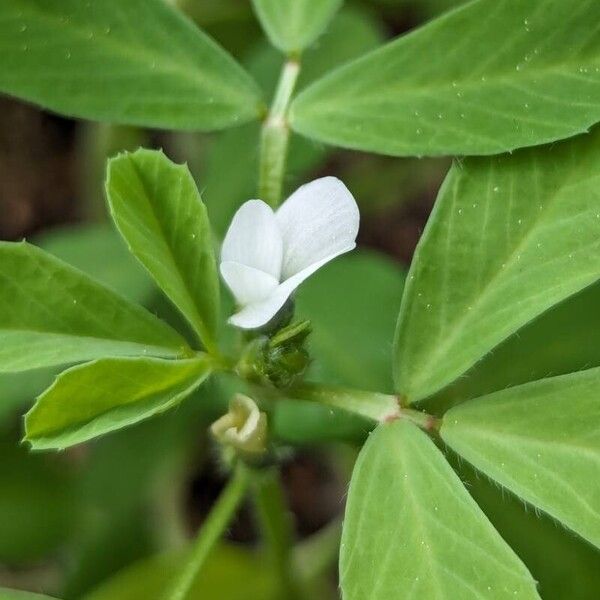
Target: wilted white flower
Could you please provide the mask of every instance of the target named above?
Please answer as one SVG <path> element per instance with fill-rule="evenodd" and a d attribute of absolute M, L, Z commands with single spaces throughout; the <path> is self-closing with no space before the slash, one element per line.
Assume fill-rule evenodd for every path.
<path fill-rule="evenodd" d="M 296 288 L 309 276 L 332 259 L 354 248 L 359 225 L 359 211 L 353 196 L 341 181 L 333 177 L 324 177 L 301 186 L 274 212 L 267 204 L 259 200 L 250 200 L 242 205 L 233 218 L 222 247 L 220 271 L 241 309 L 228 320 L 234 325 L 246 329 L 261 327 L 273 318 Z"/>

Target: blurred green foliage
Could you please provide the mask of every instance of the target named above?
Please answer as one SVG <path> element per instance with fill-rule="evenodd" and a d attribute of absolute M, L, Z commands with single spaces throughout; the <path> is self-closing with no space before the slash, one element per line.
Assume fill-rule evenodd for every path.
<path fill-rule="evenodd" d="M 273 575 L 259 556 L 245 549 L 230 545 L 223 545 L 211 553 L 204 567 L 201 578 L 197 580 L 190 592 L 191 597 L 224 600 L 247 600 L 251 589 L 252 600 L 276 600 L 276 587 Z M 185 560 L 185 554 L 178 553 L 156 556 L 137 563 L 119 573 L 113 578 L 85 596 L 83 600 L 147 600 L 151 598 L 158 598 L 169 589 L 169 585 L 178 568 Z"/>
<path fill-rule="evenodd" d="M 143 304 L 147 302 L 155 288 L 154 283 L 128 250 L 125 244 L 112 224 L 96 224 L 92 223 L 55 228 L 42 234 L 34 239 L 35 244 L 73 266 L 81 270 L 133 302 Z"/>
<path fill-rule="evenodd" d="M 62 457 L 32 454 L 24 447 L 15 445 L 14 440 L 9 437 L 0 441 L 0 563 L 15 565 L 34 562 L 56 553 L 72 535 L 81 507 L 74 493 L 75 479 L 75 468 Z"/>

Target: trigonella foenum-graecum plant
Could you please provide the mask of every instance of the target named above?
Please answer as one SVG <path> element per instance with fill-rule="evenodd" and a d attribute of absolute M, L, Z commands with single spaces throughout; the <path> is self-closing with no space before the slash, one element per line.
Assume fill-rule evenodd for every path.
<path fill-rule="evenodd" d="M 26 440 L 36 449 L 64 449 L 137 423 L 186 403 L 204 415 L 187 423 L 193 429 L 209 414 L 219 417 L 211 429 L 230 478 L 189 552 L 183 553 L 165 600 L 192 600 L 199 584 L 203 598 L 226 598 L 225 590 L 211 591 L 205 558 L 217 544 L 246 495 L 253 495 L 272 572 L 260 581 L 277 580 L 276 597 L 319 600 L 333 578 L 312 580 L 333 564 L 340 540 L 339 581 L 344 600 L 464 599 L 600 598 L 596 548 L 600 548 L 600 329 L 597 309 L 600 304 L 600 47 L 598 0 L 469 0 L 453 10 L 395 40 L 380 39 L 388 24 L 335 0 L 253 0 L 249 3 L 273 46 L 273 61 L 262 62 L 260 82 L 173 5 L 162 0 L 42 1 L 0 1 L 0 91 L 66 116 L 144 128 L 209 132 L 228 129 L 223 141 L 194 137 L 207 166 L 197 185 L 189 170 L 152 149 L 121 153 L 109 161 L 106 189 L 111 215 L 128 248 L 188 323 L 185 329 L 131 302 L 137 264 L 112 260 L 98 249 L 97 229 L 75 253 L 82 272 L 29 243 L 0 242 L 0 409 L 6 416 L 5 382 L 30 381 L 13 379 L 14 373 L 65 369 L 26 415 Z M 324 264 L 354 247 L 360 216 L 349 190 L 333 176 L 311 182 L 280 204 L 283 183 L 333 164 L 374 200 L 378 189 L 391 191 L 397 204 L 428 195 L 435 186 L 428 158 L 458 156 L 441 188 L 407 273 L 402 265 L 361 249 L 326 269 L 298 295 L 297 316 L 290 298 L 300 284 Z M 292 447 L 337 441 L 356 445 L 357 459 L 348 489 L 341 541 L 329 527 L 295 546 L 278 474 Z M 217 260 L 213 241 L 223 235 L 221 218 L 238 198 L 251 198 L 243 162 L 256 162 L 256 197 L 238 209 Z M 225 336 L 219 271 L 238 303 Z M 166 539 L 165 526 L 183 521 L 171 514 L 180 478 L 176 473 L 156 539 Z M 163 468 L 166 447 L 148 437 L 144 469 Z M 243 597 L 260 597 L 250 578 L 222 568 L 227 583 L 241 581 Z M 500 496 L 504 489 L 551 518 L 532 518 Z M 387 156 L 361 164 L 333 151 L 335 147 Z M 272 66 L 282 66 L 270 99 L 262 91 Z M 292 174 L 286 157 L 297 137 Z M 178 152 L 191 145 L 169 135 Z M 455 456 L 484 474 L 475 478 Z M 93 137 L 103 147 L 105 134 L 95 128 Z M 223 177 L 232 177 L 232 186 L 214 186 Z M 424 157 L 419 163 L 391 158 Z M 113 292 L 125 280 L 125 296 Z M 360 207 L 373 214 L 365 196 Z"/>

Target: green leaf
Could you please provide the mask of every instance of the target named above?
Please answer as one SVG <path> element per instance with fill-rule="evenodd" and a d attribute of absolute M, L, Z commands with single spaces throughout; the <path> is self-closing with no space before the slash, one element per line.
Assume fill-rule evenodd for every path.
<path fill-rule="evenodd" d="M 176 361 L 145 358 L 115 358 L 103 359 L 71 368 L 58 376 L 54 384 L 39 397 L 36 403 L 26 416 L 26 438 L 34 449 L 62 448 L 76 444 L 135 423 L 173 407 L 194 391 L 210 375 L 211 363 L 207 357 L 198 357 L 193 359 Z"/>
<path fill-rule="evenodd" d="M 301 67 L 295 89 L 300 90 L 338 66 L 358 57 L 382 44 L 384 39 L 381 23 L 368 11 L 352 6 L 348 6 L 340 10 L 316 44 L 303 53 Z M 273 97 L 281 70 L 286 59 L 274 48 L 266 42 L 256 45 L 246 64 L 248 71 L 260 85 L 267 97 Z"/>
<path fill-rule="evenodd" d="M 51 254 L 90 276 L 133 302 L 142 303 L 148 299 L 155 288 L 145 272 L 131 255 L 113 227 L 107 224 L 87 224 L 85 225 L 67 226 L 52 230 L 36 238 L 36 244 Z"/>
<path fill-rule="evenodd" d="M 115 229 L 107 224 L 86 224 L 66 226 L 54 229 L 35 238 L 36 244 L 53 255 L 82 271 L 133 302 L 142 302 L 147 301 L 155 287 L 143 269 L 127 250 Z M 56 374 L 56 368 L 48 368 L 22 373 L 0 375 L 0 425 L 15 410 L 27 402 L 31 402 L 49 385 Z"/>
<path fill-rule="evenodd" d="M 333 72 L 301 93 L 291 106 L 290 117 L 293 129 L 306 136 L 335 145 L 397 156 L 465 154 L 494 154 L 569 137 L 585 131 L 600 119 L 600 39 L 596 30 L 598 6 L 596 0 L 581 0 L 574 5 L 560 0 L 538 0 L 534 2 L 507 0 L 477 0 L 445 15 L 425 26 Z"/>
<path fill-rule="evenodd" d="M 595 600 L 600 593 L 600 552 L 593 546 L 569 530 L 557 525 L 555 520 L 523 503 L 521 499 L 508 493 L 494 482 L 479 473 L 465 461 L 456 455 L 448 457 L 471 495 L 504 539 L 523 561 L 538 584 L 538 590 L 544 600 Z"/>
<path fill-rule="evenodd" d="M 591 369 L 583 372 L 560 376 L 526 384 L 470 401 L 452 409 L 444 416 L 441 434 L 446 443 L 480 470 L 528 502 L 548 513 L 595 545 L 600 547 L 600 480 L 597 475 L 600 464 L 600 369 Z"/>
<path fill-rule="evenodd" d="M 347 502 L 340 558 L 340 578 L 345 600 L 387 600 L 394 598 L 456 599 L 461 598 L 538 598 L 534 581 L 524 566 L 495 530 L 465 489 L 460 480 L 427 435 L 407 421 L 396 421 L 376 429 L 363 448 L 354 469 Z"/>
<path fill-rule="evenodd" d="M 254 9 L 272 44 L 284 52 L 289 53 L 297 53 L 311 45 L 327 26 L 332 17 L 342 4 L 342 0 L 253 0 Z"/>
<path fill-rule="evenodd" d="M 299 290 L 297 301 L 298 314 L 312 322 L 312 332 L 308 342 L 315 362 L 311 373 L 313 379 L 377 391 L 388 391 L 393 389 L 391 367 L 393 332 L 405 277 L 403 270 L 382 255 L 367 251 L 358 251 L 332 262 L 309 279 Z M 372 310 L 374 300 L 377 304 L 377 310 Z"/>
<path fill-rule="evenodd" d="M 600 132 L 547 148 L 522 150 L 510 156 L 468 159 L 452 168 L 441 190 L 433 212 L 416 251 L 403 298 L 397 331 L 395 372 L 398 388 L 412 402 L 427 397 L 458 377 L 490 350 L 531 320 L 564 299 L 596 281 L 600 276 L 600 190 Z"/>
<path fill-rule="evenodd" d="M 11 0 L 0 5 L 0 53 L 4 59 L 0 75 L 0 90 L 67 115 L 116 123 L 176 129 L 218 129 L 257 118 L 262 110 L 258 87 L 236 62 L 222 49 L 184 17 L 161 0 L 96 1 L 64 0 L 58 3 L 41 0 Z"/>
<path fill-rule="evenodd" d="M 41 250 L 26 243 L 0 242 L 0 372 L 13 372 L 88 360 L 105 356 L 138 355 L 177 356 L 185 352 L 186 343 L 175 331 L 139 306 L 133 305 L 76 270 Z"/>
<path fill-rule="evenodd" d="M 162 152 L 141 149 L 133 153 L 124 153 L 109 161 L 106 188 L 112 216 L 131 251 L 146 268 L 173 303 L 180 309 L 207 348 L 214 350 L 219 308 L 219 285 L 210 228 L 206 210 L 188 168 L 171 162 Z"/>
<path fill-rule="evenodd" d="M 427 402 L 428 409 L 437 409 L 441 415 L 450 406 L 465 400 L 524 383 L 552 376 L 560 375 L 600 366 L 600 283 L 596 283 L 554 307 L 524 327 L 487 355 L 469 371 Z"/>

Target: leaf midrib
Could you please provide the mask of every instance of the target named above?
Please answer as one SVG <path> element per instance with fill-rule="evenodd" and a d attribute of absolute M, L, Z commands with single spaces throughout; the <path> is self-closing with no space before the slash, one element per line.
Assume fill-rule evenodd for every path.
<path fill-rule="evenodd" d="M 193 294 L 188 286 L 187 280 L 180 269 L 178 260 L 171 245 L 165 228 L 156 212 L 152 199 L 155 195 L 154 190 L 151 194 L 143 175 L 142 171 L 133 157 L 130 157 L 130 161 L 133 167 L 134 171 L 146 197 L 154 223 L 162 238 L 170 260 L 175 268 L 175 273 L 182 289 L 185 293 L 188 310 L 192 313 L 191 315 L 184 313 L 186 318 L 190 319 L 192 325 L 200 337 L 203 344 L 211 346 L 211 337 L 204 323 L 201 315 L 195 303 Z M 183 178 L 180 169 L 185 167 L 175 167 L 181 194 L 183 185 Z M 154 158 L 155 164 L 155 170 L 159 169 L 158 159 Z"/>
<path fill-rule="evenodd" d="M 127 301 L 108 288 L 97 282 L 86 274 L 80 272 L 71 265 L 55 258 L 55 260 L 63 266 L 68 268 L 71 272 L 83 277 L 87 283 L 97 286 L 97 289 L 105 293 L 113 294 L 114 298 L 125 303 L 125 307 L 130 311 L 130 316 L 141 316 L 135 315 L 135 311 L 141 311 L 142 314 L 146 312 L 136 305 L 131 304 Z M 3 331 L 14 331 L 28 333 L 34 333 L 42 335 L 58 335 L 73 336 L 67 331 L 53 331 L 49 329 L 37 329 L 33 327 L 11 326 L 4 323 L 0 323 L 0 333 Z M 116 341 L 124 343 L 134 343 L 159 348 L 161 347 L 174 349 L 176 346 L 160 346 L 116 338 L 105 338 L 100 335 L 96 336 L 74 336 L 83 339 L 97 339 L 109 341 Z M 3 278 L 13 285 L 27 297 L 28 293 L 24 288 L 19 279 L 4 273 Z M 158 325 L 164 328 L 166 333 L 169 329 L 167 325 L 158 319 L 149 314 L 144 316 L 153 318 L 154 322 L 151 320 L 146 320 L 145 325 Z M 36 305 L 46 314 L 49 314 L 56 319 L 56 314 L 52 314 L 52 309 L 39 301 L 35 301 Z M 92 317 L 93 322 L 97 324 L 100 322 L 100 317 L 93 311 L 87 309 L 86 314 Z M 41 252 L 36 246 L 29 246 L 34 252 L 36 261 L 39 266 Z M 59 323 L 67 328 L 71 327 L 64 317 L 59 319 Z"/>
<path fill-rule="evenodd" d="M 169 391 L 173 389 L 177 389 L 172 396 L 165 398 L 166 403 L 176 400 L 182 396 L 191 394 L 197 387 L 201 385 L 210 374 L 208 367 L 205 372 L 198 372 L 191 376 L 174 385 L 161 390 L 155 390 L 130 402 L 126 402 L 118 404 L 85 420 L 80 420 L 67 426 L 51 430 L 47 430 L 43 433 L 35 433 L 32 438 L 28 434 L 25 438 L 35 444 L 35 440 L 42 439 L 52 439 L 63 436 L 76 431 L 83 426 L 87 425 L 96 420 L 106 416 L 112 412 L 122 407 L 131 407 L 139 403 L 143 403 L 159 399 L 161 395 L 169 396 Z M 61 379 L 59 375 L 57 382 Z M 34 410 L 36 405 L 31 409 Z"/>
<path fill-rule="evenodd" d="M 424 539 L 428 541 L 425 545 L 425 554 L 427 558 L 427 562 L 430 567 L 430 573 L 437 572 L 439 561 L 433 551 L 434 544 L 431 544 L 432 540 L 426 526 L 423 518 L 419 511 L 422 505 L 416 501 L 413 491 L 413 486 L 405 484 L 403 486 L 406 493 L 405 496 L 409 498 L 412 508 L 412 512 L 415 517 L 415 522 Z M 405 458 L 411 455 L 409 453 L 397 452 L 400 461 L 404 466 L 404 472 L 409 473 L 407 459 Z M 432 576 L 431 579 L 441 598 L 445 597 L 443 590 L 437 578 Z M 406 444 L 408 436 L 405 435 L 404 446 L 405 451 L 407 446 L 411 446 L 410 441 Z M 416 451 L 418 454 L 419 450 L 417 447 Z"/>
<path fill-rule="evenodd" d="M 537 445 L 574 451 L 581 451 L 584 455 L 588 455 L 594 460 L 600 462 L 600 451 L 599 447 L 585 444 L 580 441 L 576 442 L 563 441 L 556 438 L 548 438 L 540 437 L 534 433 L 530 438 L 525 434 L 520 434 L 514 431 L 499 431 L 498 429 L 487 426 L 484 421 L 479 427 L 477 424 L 466 424 L 461 421 L 460 429 L 472 432 L 472 437 L 488 439 L 492 438 L 501 441 L 507 439 L 516 440 L 521 444 L 527 446 L 533 446 Z M 500 443 L 495 445 L 500 448 L 507 447 L 510 454 L 516 454 L 510 451 L 510 445 Z M 453 416 L 449 414 L 449 419 Z"/>
<path fill-rule="evenodd" d="M 471 88 L 475 86 L 486 87 L 490 84 L 499 85 L 515 82 L 515 77 L 509 77 L 509 71 L 501 72 L 497 75 L 485 75 L 485 82 L 475 79 L 456 79 L 457 86 L 452 86 L 452 81 L 433 83 L 410 87 L 398 84 L 396 89 L 392 89 L 392 93 L 411 94 L 429 93 L 436 92 L 461 91 L 465 88 Z M 558 68 L 569 63 L 561 63 L 556 65 L 549 65 L 545 68 L 534 71 L 530 68 L 532 78 L 543 76 L 559 76 L 570 75 L 586 81 L 592 84 L 600 84 L 600 77 L 591 80 L 568 71 L 559 72 Z M 379 104 L 386 99 L 386 93 L 378 93 L 374 95 L 347 96 L 351 100 L 352 108 L 365 104 Z M 294 104 L 300 104 L 310 96 L 309 92 L 315 94 L 329 81 L 323 80 L 314 84 L 301 93 Z M 320 99 L 314 106 L 319 107 L 319 111 L 328 106 L 335 107 L 336 112 L 340 112 L 339 96 L 328 100 Z M 595 68 L 596 65 L 600 66 L 600 61 L 588 63 L 588 68 Z M 529 79 L 522 76 L 517 79 L 518 83 Z"/>
<path fill-rule="evenodd" d="M 476 299 L 470 304 L 466 303 L 463 308 L 463 315 L 450 329 L 445 332 L 444 340 L 438 344 L 418 370 L 413 371 L 413 377 L 409 378 L 412 383 L 412 388 L 419 387 L 431 366 L 453 346 L 465 325 L 471 320 L 473 315 L 477 313 L 477 309 L 487 300 L 488 296 L 487 292 L 497 281 L 503 275 L 509 272 L 517 261 L 516 258 L 539 228 L 539 224 L 544 220 L 548 211 L 554 204 L 559 196 L 574 183 L 576 176 L 580 173 L 579 164 L 571 163 L 575 165 L 563 182 L 548 198 L 543 209 L 537 213 L 538 218 L 532 221 L 531 225 L 510 252 L 506 255 L 505 267 L 497 269 L 479 291 Z M 462 372 L 470 367 L 474 362 L 470 361 L 465 367 Z M 472 306 L 470 311 L 464 310 L 467 305 Z M 414 373 L 425 373 L 418 378 Z M 502 338 L 506 339 L 510 332 Z M 587 178 L 592 179 L 597 176 Z M 581 180 L 576 183 L 581 184 Z M 523 322 L 517 329 L 524 324 Z"/>
<path fill-rule="evenodd" d="M 74 333 L 62 332 L 31 328 L 1 326 L 0 329 L 0 340 L 4 331 L 17 334 L 34 334 L 42 336 L 52 336 L 70 338 L 81 340 L 90 340 L 139 346 L 149 348 L 164 349 L 176 355 L 182 355 L 183 347 L 179 348 L 172 346 L 164 346 L 138 341 L 119 338 L 112 338 L 99 336 L 85 335 L 78 335 Z"/>
<path fill-rule="evenodd" d="M 508 471 L 499 469 L 497 463 L 484 455 L 475 452 L 481 459 L 481 464 L 488 466 L 487 470 L 483 467 L 476 465 L 474 460 L 468 459 L 478 470 L 497 481 L 508 480 L 511 484 L 505 484 L 512 493 L 544 511 L 562 521 L 564 525 L 591 541 L 591 538 L 585 535 L 569 515 L 565 515 L 564 507 L 548 501 L 544 496 L 522 481 L 523 479 Z M 568 493 L 595 518 L 599 513 L 598 508 L 590 503 L 588 499 L 581 496 L 570 481 L 551 469 L 548 464 L 536 462 L 529 454 L 521 454 L 519 458 L 521 462 L 539 469 L 545 473 L 545 479 L 554 482 L 562 491 L 566 488 Z M 558 514 L 563 515 L 558 518 Z"/>

